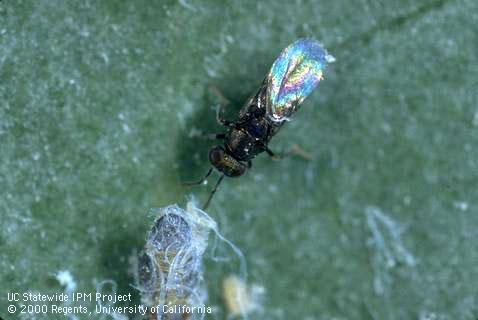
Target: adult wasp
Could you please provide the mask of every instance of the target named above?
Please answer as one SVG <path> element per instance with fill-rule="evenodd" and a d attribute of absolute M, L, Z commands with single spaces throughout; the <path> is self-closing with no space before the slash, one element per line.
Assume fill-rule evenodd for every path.
<path fill-rule="evenodd" d="M 222 140 L 224 144 L 213 147 L 209 152 L 209 160 L 212 166 L 201 180 L 185 184 L 190 185 L 199 184 L 206 180 L 215 168 L 221 173 L 204 207 L 206 209 L 224 177 L 238 177 L 244 174 L 252 165 L 251 160 L 260 153 L 265 152 L 273 158 L 280 158 L 268 146 L 271 139 L 299 108 L 299 106 L 323 78 L 323 72 L 327 64 L 335 60 L 317 41 L 310 39 L 299 39 L 284 49 L 274 63 L 259 89 L 245 104 L 240 111 L 236 120 L 230 121 L 223 118 L 218 108 L 217 121 L 226 128 L 226 132 L 214 135 L 215 139 Z"/>

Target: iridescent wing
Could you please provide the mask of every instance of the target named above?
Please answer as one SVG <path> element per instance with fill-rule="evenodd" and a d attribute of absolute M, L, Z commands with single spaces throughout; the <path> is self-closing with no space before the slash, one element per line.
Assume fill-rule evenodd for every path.
<path fill-rule="evenodd" d="M 283 50 L 272 66 L 265 80 L 266 93 L 265 97 L 266 111 L 269 118 L 276 122 L 281 122 L 288 119 L 297 109 L 304 99 L 308 96 L 323 77 L 323 71 L 327 64 L 335 60 L 319 43 L 311 39 L 299 39 Z"/>

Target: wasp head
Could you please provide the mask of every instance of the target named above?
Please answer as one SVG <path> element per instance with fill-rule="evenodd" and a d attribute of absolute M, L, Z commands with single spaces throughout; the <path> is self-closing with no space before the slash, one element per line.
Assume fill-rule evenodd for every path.
<path fill-rule="evenodd" d="M 219 171 L 223 173 L 229 177 L 237 177 L 243 175 L 247 169 L 246 165 L 240 162 L 227 153 L 227 151 L 221 146 L 217 146 L 212 148 L 209 152 L 209 160 L 212 165 Z"/>

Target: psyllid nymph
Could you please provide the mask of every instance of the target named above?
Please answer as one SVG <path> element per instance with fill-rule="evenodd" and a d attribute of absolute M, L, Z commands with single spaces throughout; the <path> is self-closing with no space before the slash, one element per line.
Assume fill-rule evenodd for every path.
<path fill-rule="evenodd" d="M 267 146 L 270 140 L 298 109 L 299 106 L 323 78 L 323 72 L 328 63 L 333 62 L 334 58 L 316 41 L 311 39 L 299 39 L 284 49 L 275 61 L 259 89 L 245 104 L 240 111 L 236 120 L 230 121 L 222 118 L 219 109 L 217 115 L 217 121 L 226 128 L 226 132 L 214 135 L 215 139 L 223 140 L 223 144 L 213 147 L 209 152 L 209 160 L 212 166 L 202 179 L 188 184 L 200 184 L 209 176 L 215 167 L 221 174 L 204 207 L 206 209 L 224 176 L 235 177 L 243 175 L 252 165 L 251 160 L 257 155 L 264 151 L 273 158 L 278 158 Z"/>

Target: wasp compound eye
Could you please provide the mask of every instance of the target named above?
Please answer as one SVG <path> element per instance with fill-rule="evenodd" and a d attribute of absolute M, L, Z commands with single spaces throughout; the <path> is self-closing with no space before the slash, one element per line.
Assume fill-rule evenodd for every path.
<path fill-rule="evenodd" d="M 212 165 L 217 166 L 222 163 L 224 156 L 225 152 L 223 148 L 219 146 L 216 146 L 209 151 L 209 159 Z"/>

